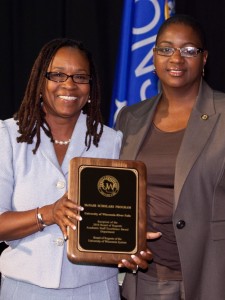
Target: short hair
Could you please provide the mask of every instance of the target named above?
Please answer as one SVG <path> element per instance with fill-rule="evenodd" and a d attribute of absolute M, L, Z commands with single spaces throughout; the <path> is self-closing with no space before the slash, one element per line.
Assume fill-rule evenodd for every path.
<path fill-rule="evenodd" d="M 28 82 L 22 102 L 18 111 L 14 116 L 14 118 L 18 123 L 20 136 L 17 138 L 17 142 L 25 142 L 29 144 L 33 143 L 34 136 L 37 138 L 35 147 L 32 152 L 35 154 L 40 144 L 41 140 L 40 133 L 42 128 L 47 136 L 51 139 L 52 143 L 54 141 L 52 136 L 51 129 L 45 119 L 45 114 L 42 108 L 42 103 L 41 93 L 46 79 L 45 76 L 49 66 L 54 56 L 59 49 L 65 47 L 71 47 L 79 50 L 84 53 L 88 60 L 90 68 L 90 74 L 92 79 L 90 85 L 90 97 L 91 101 L 90 103 L 86 103 L 82 110 L 87 116 L 87 123 L 86 121 L 87 128 L 85 140 L 85 144 L 88 151 L 92 142 L 97 148 L 103 131 L 103 124 L 102 115 L 100 109 L 100 83 L 96 68 L 91 54 L 84 46 L 82 42 L 67 38 L 57 38 L 44 45 L 34 63 Z"/>
<path fill-rule="evenodd" d="M 189 15 L 181 14 L 174 14 L 176 15 L 172 16 L 166 20 L 165 21 L 161 26 L 159 29 L 158 34 L 157 32 L 156 45 L 157 45 L 158 40 L 162 33 L 172 24 L 183 24 L 192 28 L 196 33 L 197 34 L 202 45 L 201 45 L 203 49 L 206 49 L 206 42 L 205 33 L 200 23 L 193 17 Z"/>

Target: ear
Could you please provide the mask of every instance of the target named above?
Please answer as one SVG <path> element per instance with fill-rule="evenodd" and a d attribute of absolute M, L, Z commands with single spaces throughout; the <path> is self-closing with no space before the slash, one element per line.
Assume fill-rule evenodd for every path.
<path fill-rule="evenodd" d="M 204 67 L 207 61 L 208 56 L 208 52 L 206 49 L 203 54 L 203 59 Z"/>
<path fill-rule="evenodd" d="M 155 65 L 155 51 L 153 50 L 153 65 Z M 154 48 L 153 48 L 154 49 Z"/>

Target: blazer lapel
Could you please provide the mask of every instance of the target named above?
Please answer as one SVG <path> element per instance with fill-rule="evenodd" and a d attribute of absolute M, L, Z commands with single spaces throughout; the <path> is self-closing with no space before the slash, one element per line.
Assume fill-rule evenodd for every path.
<path fill-rule="evenodd" d="M 51 142 L 49 136 L 48 138 L 42 129 L 41 132 L 41 142 L 38 151 L 40 150 L 40 151 L 43 155 L 52 165 L 60 170 L 60 167 L 55 153 L 53 143 Z M 36 143 L 36 140 L 35 141 Z"/>
<path fill-rule="evenodd" d="M 174 209 L 176 209 L 178 202 L 179 197 L 184 183 L 189 173 L 195 162 L 201 153 L 211 134 L 214 127 L 219 116 L 215 111 L 213 101 L 213 91 L 207 84 L 203 82 L 199 95 L 196 102 L 196 106 L 194 107 L 189 120 L 188 124 L 178 155 L 176 163 L 175 180 L 174 194 L 175 198 L 175 202 Z"/>
<path fill-rule="evenodd" d="M 63 161 L 61 168 L 65 176 L 68 173 L 70 160 L 74 157 L 82 157 L 84 152 L 86 152 L 87 147 L 85 145 L 85 138 L 87 129 L 86 124 L 86 115 L 84 115 L 81 111 L 81 113 L 76 123 L 71 139 L 69 146 Z"/>
<path fill-rule="evenodd" d="M 65 176 L 68 172 L 68 168 L 71 158 L 76 157 L 80 157 L 86 150 L 85 142 L 86 128 L 86 116 L 82 113 L 81 113 L 78 119 L 73 132 L 70 143 L 62 164 L 61 166 L 59 165 L 55 152 L 54 147 L 50 140 L 42 130 L 41 133 L 41 137 L 40 150 L 45 158 L 55 167 L 58 168 Z"/>
<path fill-rule="evenodd" d="M 154 115 L 155 109 L 159 100 L 161 96 L 161 94 L 154 100 L 156 101 L 151 100 L 147 102 L 145 106 L 144 111 L 138 112 L 134 111 L 129 112 L 129 116 L 127 117 L 128 121 L 126 131 L 129 135 L 124 134 L 124 144 L 120 155 L 120 159 L 126 159 L 135 160 L 136 158 L 142 143 L 151 125 L 152 119 Z"/>

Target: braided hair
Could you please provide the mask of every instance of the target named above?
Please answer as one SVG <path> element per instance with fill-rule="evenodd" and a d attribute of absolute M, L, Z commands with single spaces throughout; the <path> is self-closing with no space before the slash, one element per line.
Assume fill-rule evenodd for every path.
<path fill-rule="evenodd" d="M 44 45 L 34 63 L 21 105 L 18 111 L 14 116 L 15 121 L 16 120 L 19 127 L 18 131 L 20 135 L 17 139 L 18 144 L 24 142 L 32 145 L 35 135 L 36 137 L 36 143 L 32 153 L 36 153 L 41 141 L 41 128 L 53 143 L 53 138 L 50 127 L 45 118 L 45 114 L 42 108 L 41 101 L 42 103 L 41 92 L 45 82 L 45 75 L 50 64 L 54 56 L 59 49 L 63 47 L 72 47 L 78 49 L 84 53 L 89 61 L 91 78 L 90 95 L 91 103 L 86 103 L 82 110 L 87 116 L 87 120 L 86 122 L 87 128 L 85 140 L 85 144 L 88 151 L 92 142 L 97 148 L 103 131 L 103 121 L 100 109 L 100 87 L 98 75 L 90 52 L 85 48 L 82 42 L 66 38 L 59 38 L 51 41 Z"/>

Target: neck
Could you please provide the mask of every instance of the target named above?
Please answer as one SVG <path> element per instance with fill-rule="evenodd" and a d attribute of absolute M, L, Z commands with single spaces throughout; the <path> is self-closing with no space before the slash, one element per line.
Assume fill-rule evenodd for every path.
<path fill-rule="evenodd" d="M 73 118 L 66 118 L 50 117 L 46 115 L 46 120 L 48 124 L 50 127 L 51 131 L 54 141 L 68 142 L 65 144 L 68 144 L 74 129 L 77 119 L 76 120 Z M 56 144 L 58 143 L 56 142 L 55 142 Z"/>
<path fill-rule="evenodd" d="M 162 97 L 162 102 L 163 102 L 167 103 L 168 107 L 172 107 L 171 108 L 174 106 L 176 107 L 183 106 L 184 108 L 187 106 L 189 107 L 194 105 L 195 102 L 198 95 L 198 93 L 199 89 L 194 89 L 186 88 L 188 89 L 182 88 L 183 89 L 169 88 L 163 88 Z"/>

